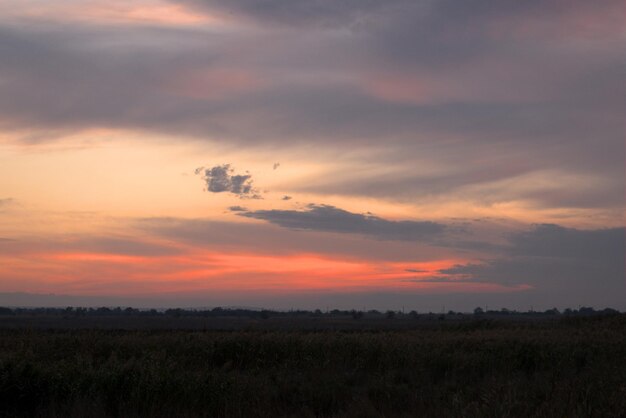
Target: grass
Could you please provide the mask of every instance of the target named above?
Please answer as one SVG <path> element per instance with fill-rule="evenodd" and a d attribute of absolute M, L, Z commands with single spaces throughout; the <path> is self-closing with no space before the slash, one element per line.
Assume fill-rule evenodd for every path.
<path fill-rule="evenodd" d="M 473 321 L 401 330 L 262 330 L 208 331 L 190 330 L 0 329 L 0 415 L 9 417 L 30 416 L 55 417 L 196 417 L 417 417 L 553 417 L 626 416 L 626 315 L 542 322 Z"/>

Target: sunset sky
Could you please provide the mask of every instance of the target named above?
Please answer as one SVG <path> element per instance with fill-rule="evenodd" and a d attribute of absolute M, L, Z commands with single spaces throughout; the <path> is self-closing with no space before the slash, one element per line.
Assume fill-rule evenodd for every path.
<path fill-rule="evenodd" d="M 0 305 L 248 306 L 283 309 L 302 308 L 415 309 L 419 311 L 470 310 L 477 306 L 526 310 L 586 306 L 626 309 L 625 227 L 626 159 L 626 0 L 537 0 L 0 0 Z"/>

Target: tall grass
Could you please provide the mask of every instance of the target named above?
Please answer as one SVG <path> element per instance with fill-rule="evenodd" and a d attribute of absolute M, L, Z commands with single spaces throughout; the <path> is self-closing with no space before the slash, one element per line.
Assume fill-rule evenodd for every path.
<path fill-rule="evenodd" d="M 218 417 L 334 416 L 343 417 L 441 417 L 626 416 L 626 317 L 622 316 L 534 324 L 522 323 L 469 323 L 403 331 L 231 331 L 0 330 L 0 415 L 10 417 L 28 416 L 63 417 L 160 417 L 195 416 Z"/>

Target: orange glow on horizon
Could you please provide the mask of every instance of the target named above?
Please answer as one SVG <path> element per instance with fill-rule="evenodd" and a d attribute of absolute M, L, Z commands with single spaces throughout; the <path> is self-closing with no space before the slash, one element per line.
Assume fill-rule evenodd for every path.
<path fill-rule="evenodd" d="M 124 255 L 93 252 L 60 252 L 40 253 L 18 258 L 0 257 L 0 271 L 15 272 L 12 283 L 2 274 L 0 280 L 13 291 L 63 292 L 68 294 L 129 295 L 160 294 L 203 291 L 241 293 L 247 292 L 282 293 L 309 291 L 359 292 L 364 291 L 410 291 L 437 292 L 441 291 L 492 292 L 522 290 L 528 287 L 509 288 L 489 283 L 474 283 L 461 280 L 429 281 L 430 277 L 443 275 L 438 271 L 458 264 L 467 263 L 468 260 L 450 259 L 416 263 L 402 263 L 334 257 L 319 254 L 307 253 L 283 255 L 266 255 L 241 252 L 223 252 L 192 249 L 180 255 L 154 256 Z"/>

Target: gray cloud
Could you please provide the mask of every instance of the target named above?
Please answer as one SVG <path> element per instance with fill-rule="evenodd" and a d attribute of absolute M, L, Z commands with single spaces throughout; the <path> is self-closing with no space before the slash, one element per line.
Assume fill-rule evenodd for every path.
<path fill-rule="evenodd" d="M 403 279 L 402 281 L 406 282 L 415 283 L 457 283 L 462 282 L 468 280 L 461 278 L 462 279 L 446 276 L 428 276 L 430 277 L 417 278 Z"/>
<path fill-rule="evenodd" d="M 320 205 L 310 204 L 305 211 L 287 210 L 260 210 L 241 213 L 240 216 L 263 220 L 286 228 L 341 233 L 359 234 L 383 240 L 395 240 L 408 241 L 427 240 L 442 234 L 445 229 L 443 224 L 427 221 L 390 221 L 373 215 L 352 213 L 329 205 Z"/>
<path fill-rule="evenodd" d="M 201 167 L 196 169 L 195 173 L 201 175 L 206 184 L 207 191 L 214 193 L 227 192 L 234 194 L 241 198 L 247 198 L 260 199 L 261 197 L 258 190 L 253 187 L 253 180 L 250 174 L 241 175 L 233 174 L 235 170 L 231 168 L 229 164 L 225 164 L 208 168 Z"/>
<path fill-rule="evenodd" d="M 319 185 L 322 192 L 411 197 L 451 190 L 551 168 L 603 179 L 596 191 L 561 184 L 556 190 L 532 190 L 527 197 L 546 207 L 595 207 L 623 205 L 624 175 L 623 137 L 625 46 L 621 40 L 623 25 L 615 24 L 620 1 L 605 1 L 601 9 L 582 1 L 469 1 L 462 4 L 452 1 L 369 0 L 313 1 L 213 1 L 189 0 L 181 2 L 199 10 L 226 12 L 259 24 L 240 30 L 193 29 L 90 25 L 0 22 L 0 108 L 2 128 L 40 130 L 23 138 L 30 141 L 46 141 L 55 135 L 96 127 L 145 130 L 185 137 L 214 138 L 229 144 L 286 147 L 320 142 L 341 149 L 380 147 L 383 140 L 388 153 L 375 159 L 381 166 L 417 158 L 448 164 L 458 154 L 455 172 L 433 178 L 408 171 L 396 178 L 365 177 L 362 181 Z M 185 80 L 214 71 L 225 73 L 240 71 L 254 79 L 251 84 L 258 87 L 214 94 L 226 85 L 217 77 L 199 80 L 183 89 Z M 372 88 L 380 79 L 398 81 L 402 94 L 416 84 L 416 101 L 377 94 Z M 245 179 L 235 179 L 235 187 L 244 188 Z M 583 28 L 578 22 L 591 13 Z M 501 169 L 509 164 L 511 172 Z"/>
<path fill-rule="evenodd" d="M 438 155 L 437 160 L 449 167 L 445 172 L 421 173 L 411 168 L 418 165 L 417 161 L 405 162 L 399 154 L 395 172 L 386 174 L 362 172 L 358 178 L 343 176 L 340 169 L 301 186 L 300 191 L 360 196 L 373 196 L 412 202 L 432 202 L 433 198 L 462 197 L 488 205 L 501 202 L 524 201 L 539 207 L 600 209 L 605 208 L 622 209 L 626 200 L 622 191 L 626 185 L 624 177 L 614 173 L 615 166 L 611 165 L 603 170 L 586 173 L 586 168 L 582 167 L 578 176 L 555 160 L 550 173 L 551 181 L 541 182 L 525 181 L 523 176 L 532 175 L 534 171 L 551 170 L 545 166 L 545 162 L 534 159 L 531 150 L 510 151 L 508 156 L 502 157 L 485 165 L 470 165 L 465 163 L 465 158 L 478 150 L 465 150 L 462 144 L 446 155 Z M 488 154 L 490 150 L 484 150 L 484 155 Z M 492 148 L 491 152 L 500 153 Z M 589 175 L 589 182 L 584 176 Z"/>
<path fill-rule="evenodd" d="M 552 225 L 539 225 L 528 231 L 515 234 L 510 237 L 510 246 L 506 247 L 506 256 L 496 259 L 488 260 L 481 264 L 458 265 L 452 268 L 441 270 L 440 273 L 476 281 L 498 283 L 511 286 L 526 284 L 533 286 L 538 294 L 543 295 L 545 299 L 551 298 L 565 301 L 570 304 L 589 303 L 621 306 L 626 289 L 626 228 L 618 228 L 591 230 L 581 230 Z"/>
<path fill-rule="evenodd" d="M 200 10 L 227 12 L 229 14 L 241 15 L 265 22 L 279 23 L 300 28 L 304 25 L 327 26 L 348 25 L 360 19 L 400 14 L 408 14 L 413 18 L 422 17 L 426 20 L 442 21 L 446 16 L 451 22 L 459 24 L 463 22 L 488 22 L 495 19 L 508 19 L 514 23 L 536 17 L 539 12 L 547 19 L 553 19 L 583 9 L 593 9 L 593 7 L 583 0 L 575 0 L 564 3 L 554 0 L 531 0 L 520 3 L 514 0 L 505 0 L 495 3 L 485 0 L 471 0 L 460 4 L 453 0 L 442 0 L 438 1 L 420 0 L 321 0 L 314 1 L 304 0 L 262 0 L 172 0 L 173 2 L 190 5 Z M 608 9 L 615 10 L 620 4 L 619 0 L 610 0 L 603 3 Z"/>
<path fill-rule="evenodd" d="M 512 246 L 509 251 L 513 255 L 519 256 L 550 257 L 577 260 L 592 260 L 602 264 L 615 265 L 616 261 L 624 260 L 626 243 L 625 228 L 616 228 L 593 230 L 582 230 L 563 227 L 551 224 L 542 224 L 527 232 L 516 234 L 511 239 Z"/>
<path fill-rule="evenodd" d="M 229 211 L 234 212 L 244 212 L 248 210 L 244 207 L 237 205 L 233 206 L 230 206 L 228 209 Z"/>
<path fill-rule="evenodd" d="M 334 1 L 324 0 L 320 1 L 296 0 L 291 1 L 273 0 L 256 1 L 248 0 L 223 1 L 218 0 L 175 0 L 176 2 L 192 6 L 199 10 L 216 11 L 242 16 L 266 23 L 281 24 L 287 26 L 307 26 L 330 27 L 342 26 L 359 18 L 381 10 L 390 5 L 406 3 L 406 0 L 389 0 L 385 1 L 375 0 L 338 0 Z"/>

